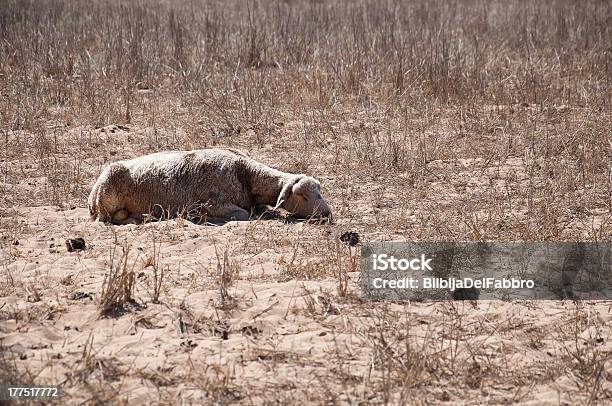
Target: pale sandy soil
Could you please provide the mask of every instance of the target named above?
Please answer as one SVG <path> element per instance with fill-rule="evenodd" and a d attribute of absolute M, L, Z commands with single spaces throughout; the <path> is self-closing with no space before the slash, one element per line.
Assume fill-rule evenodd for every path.
<path fill-rule="evenodd" d="M 297 156 L 277 152 L 278 144 L 250 149 L 254 157 L 285 169 L 307 171 L 321 179 L 336 214 L 335 224 L 286 223 L 282 219 L 204 226 L 179 219 L 142 225 L 112 226 L 90 221 L 84 199 L 104 163 L 150 150 L 149 137 L 157 137 L 158 149 L 195 146 L 184 140 L 181 130 L 119 129 L 112 126 L 101 131 L 88 128 L 57 132 L 60 141 L 23 133 L 11 134 L 3 161 L 3 203 L 0 224 L 0 340 L 5 368 L 17 380 L 61 385 L 67 404 L 103 402 L 138 404 L 214 402 L 252 404 L 284 403 L 545 404 L 605 404 L 612 398 L 612 304 L 608 301 L 587 302 L 553 301 L 509 303 L 500 301 L 417 303 L 364 302 L 360 298 L 357 268 L 358 250 L 338 242 L 343 231 L 357 230 L 365 242 L 379 239 L 514 238 L 554 232 L 554 226 L 538 220 L 523 202 L 522 191 L 543 180 L 528 176 L 524 158 L 510 156 L 491 163 L 484 158 L 438 159 L 429 161 L 421 184 L 403 173 L 394 177 L 358 175 L 349 170 L 363 158 L 328 152 Z M 102 286 L 112 266 L 120 266 L 124 248 L 128 248 L 127 269 L 135 272 L 134 302 L 125 306 L 126 311 L 102 316 L 100 306 Z M 599 207 L 585 207 L 552 212 L 562 226 L 562 238 L 609 233 L 609 212 Z M 84 237 L 88 248 L 81 252 L 66 252 L 65 238 Z M 158 302 L 153 299 L 154 266 L 165 271 Z M 221 297 L 219 275 L 224 256 L 228 296 Z M 462 210 L 470 211 L 465 223 L 452 216 Z M 38 141 L 51 143 L 37 159 Z M 282 141 L 299 150 L 298 138 Z M 346 292 L 338 281 L 349 277 Z M 583 194 L 600 192 L 584 189 Z"/>

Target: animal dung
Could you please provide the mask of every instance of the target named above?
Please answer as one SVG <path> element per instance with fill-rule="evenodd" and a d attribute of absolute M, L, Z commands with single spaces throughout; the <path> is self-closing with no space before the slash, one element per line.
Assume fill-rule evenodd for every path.
<path fill-rule="evenodd" d="M 83 238 L 80 237 L 73 239 L 67 239 L 66 242 L 65 241 L 68 252 L 71 252 L 85 250 L 86 246 L 85 240 Z"/>
<path fill-rule="evenodd" d="M 350 246 L 355 246 L 359 243 L 360 239 L 358 232 L 348 231 L 343 233 L 340 237 L 340 241 L 345 243 L 349 245 Z"/>

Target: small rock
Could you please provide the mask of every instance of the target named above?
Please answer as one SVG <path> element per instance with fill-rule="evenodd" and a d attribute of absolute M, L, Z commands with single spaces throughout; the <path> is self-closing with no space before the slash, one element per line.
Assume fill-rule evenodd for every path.
<path fill-rule="evenodd" d="M 90 293 L 78 291 L 71 293 L 68 297 L 68 299 L 73 300 L 80 300 L 88 298 L 91 299 L 89 300 L 93 299 L 91 293 Z"/>
<path fill-rule="evenodd" d="M 189 349 L 191 349 L 197 347 L 198 344 L 194 342 L 190 339 L 183 341 L 179 345 L 185 347 Z"/>
<path fill-rule="evenodd" d="M 79 238 L 72 239 L 68 239 L 65 241 L 68 252 L 83 250 L 86 248 L 85 240 L 83 238 L 79 237 Z"/>
<path fill-rule="evenodd" d="M 21 243 L 17 240 L 14 240 L 12 244 L 13 245 L 17 246 L 18 245 Z"/>
<path fill-rule="evenodd" d="M 359 243 L 360 239 L 358 232 L 348 231 L 343 233 L 340 237 L 340 241 L 344 242 L 350 246 L 355 246 Z"/>

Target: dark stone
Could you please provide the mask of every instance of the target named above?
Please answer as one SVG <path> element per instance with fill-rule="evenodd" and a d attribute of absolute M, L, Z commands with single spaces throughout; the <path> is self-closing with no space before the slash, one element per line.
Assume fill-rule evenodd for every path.
<path fill-rule="evenodd" d="M 91 299 L 89 300 L 93 299 L 91 293 L 90 293 L 78 291 L 71 293 L 68 297 L 68 299 L 73 300 L 80 300 L 88 298 Z"/>
<path fill-rule="evenodd" d="M 71 239 L 67 239 L 66 242 L 65 241 L 68 252 L 71 252 L 83 250 L 86 248 L 85 240 L 83 238 L 79 237 L 80 238 Z"/>
<path fill-rule="evenodd" d="M 343 233 L 340 237 L 340 241 L 344 242 L 350 246 L 355 246 L 359 243 L 360 239 L 358 232 L 348 231 Z"/>

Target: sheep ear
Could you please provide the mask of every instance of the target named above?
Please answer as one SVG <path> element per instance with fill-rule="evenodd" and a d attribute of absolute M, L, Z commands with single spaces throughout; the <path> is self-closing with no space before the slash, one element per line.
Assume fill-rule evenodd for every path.
<path fill-rule="evenodd" d="M 292 190 L 295 185 L 301 178 L 302 177 L 297 177 L 293 179 L 292 179 L 285 184 L 280 193 L 277 200 L 276 204 L 274 208 L 276 210 L 280 208 L 284 202 L 288 199 L 292 192 Z"/>

